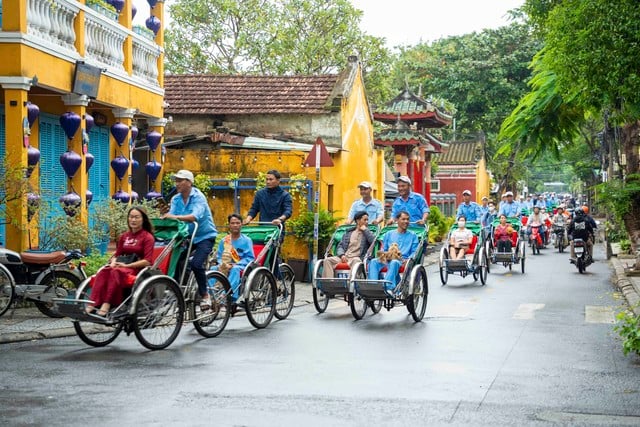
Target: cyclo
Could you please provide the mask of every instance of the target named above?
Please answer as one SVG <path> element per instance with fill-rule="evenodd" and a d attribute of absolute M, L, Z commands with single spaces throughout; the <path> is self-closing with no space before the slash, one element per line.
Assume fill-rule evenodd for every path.
<path fill-rule="evenodd" d="M 229 319 L 231 302 L 230 286 L 226 276 L 219 272 L 209 272 L 209 278 L 215 277 L 217 283 L 208 289 L 212 299 L 211 309 L 201 312 L 199 306 L 198 286 L 189 266 L 188 260 L 192 247 L 192 239 L 197 229 L 197 223 L 193 223 L 193 230 L 190 234 L 188 224 L 177 220 L 152 218 L 156 243 L 154 250 L 154 261 L 152 266 L 144 268 L 136 275 L 131 275 L 129 280 L 130 292 L 121 304 L 109 312 L 105 318 L 85 313 L 86 306 L 91 303 L 91 292 L 94 276 L 83 281 L 76 292 L 75 299 L 55 299 L 57 312 L 72 319 L 74 328 L 79 337 L 87 344 L 97 347 L 105 346 L 113 342 L 123 330 L 128 334 L 133 332 L 141 344 L 147 348 L 154 350 L 166 348 L 176 339 L 184 322 L 192 322 L 196 330 L 205 337 L 215 337 L 223 331 Z"/>
<path fill-rule="evenodd" d="M 323 313 L 326 309 L 330 299 L 341 295 L 349 305 L 353 307 L 354 299 L 354 290 L 353 279 L 359 278 L 360 279 L 365 278 L 365 268 L 362 261 L 356 263 L 353 268 L 350 268 L 348 263 L 338 263 L 334 269 L 334 277 L 329 278 L 323 277 L 323 259 L 319 259 L 314 266 L 312 283 L 313 289 L 313 299 L 314 305 L 318 313 Z M 338 227 L 333 234 L 324 254 L 324 259 L 337 253 L 338 245 L 346 232 L 355 225 L 351 224 L 345 224 Z M 377 303 L 371 303 L 370 306 L 374 314 L 379 312 L 381 308 L 381 304 Z M 368 226 L 369 230 L 377 236 L 380 230 L 378 226 L 370 224 Z"/>
<path fill-rule="evenodd" d="M 500 264 L 512 271 L 513 264 L 521 264 L 521 273 L 525 273 L 526 244 L 526 240 L 523 236 L 523 227 L 521 219 L 514 217 L 509 217 L 506 222 L 512 227 L 514 231 L 511 236 L 512 250 L 508 252 L 499 252 L 497 242 L 495 238 L 495 228 L 500 224 L 499 219 L 494 220 L 491 226 L 491 233 L 485 244 L 485 249 L 490 263 L 495 264 Z"/>
<path fill-rule="evenodd" d="M 352 314 L 356 320 L 363 319 L 368 305 L 379 311 L 382 306 L 389 311 L 397 304 L 402 304 L 406 306 L 414 321 L 419 322 L 423 319 L 426 309 L 428 297 L 428 281 L 426 271 L 422 263 L 425 255 L 428 242 L 428 226 L 413 223 L 409 225 L 408 230 L 416 234 L 419 240 L 418 248 L 413 256 L 402 264 L 399 271 L 401 278 L 394 290 L 388 292 L 387 285 L 392 282 L 385 278 L 376 280 L 368 278 L 365 272 L 365 265 L 368 273 L 368 261 L 377 256 L 377 252 L 381 250 L 384 237 L 387 233 L 397 229 L 397 226 L 387 226 L 380 231 L 373 246 L 368 252 L 364 264 L 359 264 L 350 277 L 353 294 L 350 306 Z M 384 275 L 386 267 L 381 270 Z"/>
<path fill-rule="evenodd" d="M 281 246 L 281 236 L 284 231 L 283 225 L 275 225 L 269 222 L 259 222 L 242 227 L 242 233 L 252 239 L 255 258 L 241 273 L 240 296 L 237 307 L 245 309 L 248 320 L 254 327 L 259 329 L 267 327 L 274 316 L 280 320 L 287 318 L 293 307 L 295 295 L 295 275 L 293 270 L 287 263 L 278 263 Z M 207 273 L 209 279 L 218 279 L 219 272 L 211 270 Z M 228 288 L 227 295 L 230 300 L 232 291 Z M 210 284 L 215 280 L 209 280 Z"/>
<path fill-rule="evenodd" d="M 447 284 L 449 274 L 458 274 L 464 278 L 471 273 L 475 282 L 480 278 L 482 286 L 486 284 L 489 268 L 487 257 L 484 246 L 483 239 L 482 226 L 479 224 L 467 222 L 466 227 L 473 233 L 473 238 L 471 243 L 465 252 L 465 257 L 461 259 L 451 259 L 449 253 L 449 241 L 452 232 L 458 228 L 457 224 L 453 224 L 450 229 L 445 243 L 440 252 L 439 261 L 439 269 L 441 281 L 443 286 Z M 473 256 L 467 259 L 467 255 Z"/>

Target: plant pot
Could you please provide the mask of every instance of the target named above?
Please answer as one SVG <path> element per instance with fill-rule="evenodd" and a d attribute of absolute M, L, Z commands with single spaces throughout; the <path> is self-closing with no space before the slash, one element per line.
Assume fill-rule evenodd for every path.
<path fill-rule="evenodd" d="M 105 16 L 115 21 L 119 20 L 118 19 L 118 13 L 117 13 L 105 8 L 102 6 L 98 4 L 89 4 L 88 7 Z"/>
<path fill-rule="evenodd" d="M 308 265 L 308 261 L 303 259 L 289 259 L 287 262 L 291 267 L 293 269 L 296 281 L 301 282 L 308 282 L 309 280 Z"/>
<path fill-rule="evenodd" d="M 229 188 L 233 188 L 232 189 L 236 188 L 236 181 L 229 181 L 228 184 Z"/>

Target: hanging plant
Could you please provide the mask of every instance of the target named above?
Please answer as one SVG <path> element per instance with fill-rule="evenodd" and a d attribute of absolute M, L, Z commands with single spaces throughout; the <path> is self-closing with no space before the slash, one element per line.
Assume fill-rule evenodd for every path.
<path fill-rule="evenodd" d="M 264 172 L 258 172 L 258 173 L 255 179 L 256 192 L 260 190 L 261 189 L 266 187 L 266 173 Z"/>
<path fill-rule="evenodd" d="M 299 200 L 301 210 L 306 208 L 307 204 L 307 193 L 308 193 L 306 185 L 307 177 L 305 174 L 294 174 L 289 177 L 289 188 L 288 190 L 292 197 L 293 198 Z"/>
<path fill-rule="evenodd" d="M 231 188 L 235 188 L 237 183 L 236 181 L 241 177 L 240 173 L 234 172 L 230 172 L 225 175 L 225 178 L 228 182 L 228 186 Z"/>

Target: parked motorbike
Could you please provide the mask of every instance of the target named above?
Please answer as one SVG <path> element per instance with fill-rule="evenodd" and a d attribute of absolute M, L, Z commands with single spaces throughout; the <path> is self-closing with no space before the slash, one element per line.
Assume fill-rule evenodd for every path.
<path fill-rule="evenodd" d="M 25 252 L 19 253 L 0 246 L 0 317 L 4 314 L 15 301 L 24 300 L 33 302 L 42 313 L 48 316 L 56 318 L 63 317 L 52 310 L 54 298 L 64 298 L 68 296 L 75 296 L 75 289 L 87 278 L 84 268 L 84 262 L 76 263 L 72 261 L 82 258 L 83 254 L 79 250 L 46 252 Z"/>
<path fill-rule="evenodd" d="M 576 255 L 575 264 L 578 269 L 579 273 L 585 273 L 587 266 L 593 263 L 591 256 L 589 256 L 587 249 L 587 243 L 583 239 L 575 238 L 573 242 L 575 254 Z M 572 264 L 575 261 L 571 260 Z"/>

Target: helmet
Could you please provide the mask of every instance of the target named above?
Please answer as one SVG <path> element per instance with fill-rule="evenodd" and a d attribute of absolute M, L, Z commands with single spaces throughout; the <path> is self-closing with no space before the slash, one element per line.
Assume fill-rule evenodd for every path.
<path fill-rule="evenodd" d="M 580 209 L 576 209 L 574 213 L 574 216 L 577 218 L 581 218 L 585 216 L 585 214 L 584 210 Z"/>
<path fill-rule="evenodd" d="M 583 205 L 582 207 L 582 211 L 586 214 L 590 213 L 589 212 L 589 207 L 587 205 Z"/>

